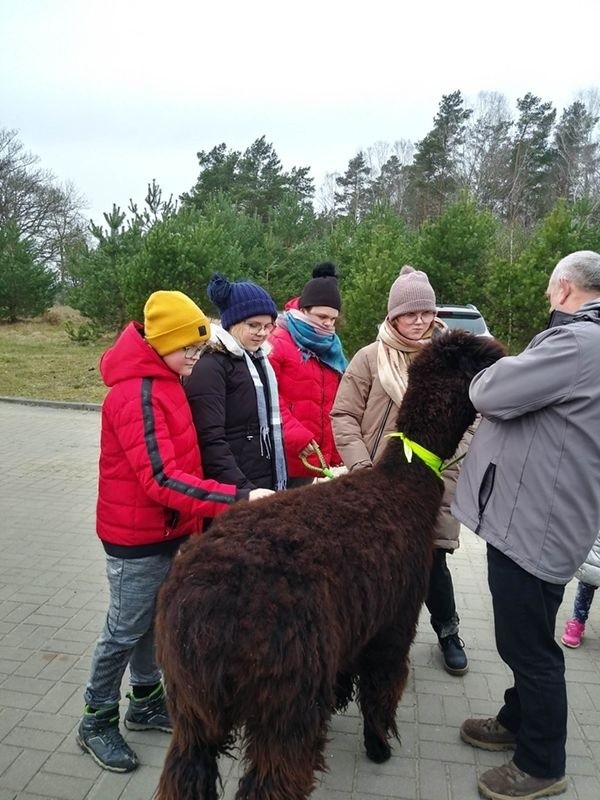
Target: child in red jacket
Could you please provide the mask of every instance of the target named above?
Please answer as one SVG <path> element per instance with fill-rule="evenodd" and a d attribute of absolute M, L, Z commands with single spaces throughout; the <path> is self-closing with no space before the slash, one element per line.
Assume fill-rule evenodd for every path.
<path fill-rule="evenodd" d="M 334 467 L 341 466 L 341 459 L 336 449 L 329 416 L 342 375 L 348 363 L 335 327 L 341 308 L 341 299 L 334 265 L 328 261 L 315 266 L 312 279 L 306 283 L 299 297 L 288 302 L 283 313 L 278 317 L 276 327 L 269 340 L 272 348 L 269 358 L 277 378 L 288 474 L 288 487 L 292 488 L 312 481 L 316 473 L 304 465 L 301 458 L 305 456 L 314 467 L 319 467 L 319 461 L 314 452 L 313 441 L 318 445 L 327 463 Z"/>
<path fill-rule="evenodd" d="M 100 370 L 109 391 L 103 403 L 97 511 L 97 530 L 106 554 L 110 598 L 106 622 L 94 652 L 89 680 L 85 692 L 85 711 L 77 732 L 77 742 L 103 768 L 117 772 L 131 772 L 139 762 L 119 731 L 120 685 L 128 665 L 132 687 L 124 723 L 128 729 L 171 731 L 160 673 L 154 654 L 154 613 L 157 594 L 180 544 L 190 535 L 201 531 L 203 517 L 215 517 L 238 499 L 254 499 L 272 493 L 265 489 L 242 491 L 234 486 L 204 479 L 197 439 L 181 378 L 189 375 L 210 332 L 209 320 L 190 298 L 178 291 L 157 291 L 150 296 L 144 308 L 144 327 L 132 321 L 101 359 Z"/>

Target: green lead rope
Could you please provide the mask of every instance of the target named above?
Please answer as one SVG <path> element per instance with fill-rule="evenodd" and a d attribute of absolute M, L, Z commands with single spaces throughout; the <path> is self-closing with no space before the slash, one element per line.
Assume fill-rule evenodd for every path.
<path fill-rule="evenodd" d="M 442 459 L 427 449 L 415 442 L 409 439 L 402 432 L 387 433 L 386 437 L 398 437 L 403 441 L 404 451 L 407 462 L 411 463 L 413 454 L 423 461 L 436 475 L 439 478 L 443 480 L 442 472 L 448 465 L 444 466 L 443 458 Z"/>
<path fill-rule="evenodd" d="M 302 456 L 301 460 L 305 467 L 320 474 L 329 479 L 333 479 L 335 475 L 325 460 L 322 452 L 315 440 L 311 440 L 311 442 L 313 449 L 319 460 L 321 466 L 319 467 L 313 465 L 308 461 L 306 457 Z"/>

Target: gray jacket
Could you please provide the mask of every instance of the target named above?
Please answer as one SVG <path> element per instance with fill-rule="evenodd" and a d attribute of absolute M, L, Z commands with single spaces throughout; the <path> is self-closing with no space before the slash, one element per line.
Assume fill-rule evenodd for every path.
<path fill-rule="evenodd" d="M 453 515 L 528 572 L 546 581 L 562 584 L 570 580 L 587 555 L 600 529 L 600 317 L 600 298 L 581 307 L 568 324 L 550 328 L 536 335 L 520 355 L 504 358 L 475 377 L 470 387 L 470 398 L 483 419 L 473 439 L 461 471 L 452 508 Z"/>
<path fill-rule="evenodd" d="M 600 534 L 599 534 L 586 559 L 576 573 L 576 578 L 589 585 L 600 587 Z"/>

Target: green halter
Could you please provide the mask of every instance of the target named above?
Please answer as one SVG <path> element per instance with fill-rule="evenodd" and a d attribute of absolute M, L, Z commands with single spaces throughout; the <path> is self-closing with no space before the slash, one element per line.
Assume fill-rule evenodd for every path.
<path fill-rule="evenodd" d="M 401 432 L 393 432 L 385 435 L 391 437 L 398 437 L 403 441 L 405 457 L 409 463 L 412 461 L 413 452 L 419 458 L 435 473 L 437 477 L 443 480 L 442 472 L 443 468 L 443 459 L 437 456 L 433 453 L 417 443 L 409 439 Z"/>

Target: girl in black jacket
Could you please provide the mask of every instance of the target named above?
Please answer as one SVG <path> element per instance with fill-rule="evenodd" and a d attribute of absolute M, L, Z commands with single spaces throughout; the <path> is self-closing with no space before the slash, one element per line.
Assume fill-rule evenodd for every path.
<path fill-rule="evenodd" d="M 277 309 L 270 295 L 262 288 L 251 282 L 231 283 L 221 275 L 215 274 L 210 281 L 207 294 L 221 312 L 221 326 L 213 325 L 211 340 L 183 385 L 190 404 L 199 442 L 205 476 L 246 489 L 258 488 L 283 489 L 287 483 L 276 379 L 271 367 L 263 352 L 263 346 L 277 316 Z"/>

